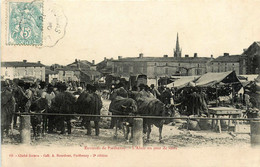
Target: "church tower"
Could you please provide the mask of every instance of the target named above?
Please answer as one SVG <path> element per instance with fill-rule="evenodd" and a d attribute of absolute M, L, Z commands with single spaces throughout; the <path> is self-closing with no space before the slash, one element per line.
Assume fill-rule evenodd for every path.
<path fill-rule="evenodd" d="M 177 34 L 176 47 L 174 50 L 174 57 L 181 57 L 181 52 L 182 52 L 179 45 L 178 32 Z"/>

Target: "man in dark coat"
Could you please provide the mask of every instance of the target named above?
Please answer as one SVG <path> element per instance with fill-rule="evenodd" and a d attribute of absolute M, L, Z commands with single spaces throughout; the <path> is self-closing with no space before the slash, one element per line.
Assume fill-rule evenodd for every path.
<path fill-rule="evenodd" d="M 101 98 L 97 93 L 96 95 L 96 87 L 92 85 L 87 85 L 87 91 L 85 91 L 79 96 L 77 101 L 78 111 L 79 113 L 84 114 L 96 115 L 100 115 L 100 111 L 102 107 L 102 103 Z M 83 123 L 87 129 L 87 135 L 91 135 L 91 126 L 90 121 L 94 121 L 95 127 L 96 136 L 100 135 L 99 134 L 99 125 L 100 117 L 83 117 Z"/>
<path fill-rule="evenodd" d="M 75 111 L 73 111 L 76 100 L 76 99 L 70 92 L 66 92 L 67 87 L 66 86 L 65 84 L 61 84 L 58 89 L 60 90 L 60 93 L 57 94 L 53 100 L 52 104 L 52 108 L 55 113 L 62 113 L 67 114 L 71 114 Z M 60 116 L 58 117 L 60 122 L 59 121 L 61 128 L 61 134 L 64 134 L 65 132 L 65 120 L 67 124 L 68 135 L 69 134 L 71 134 L 71 123 L 70 121 L 72 116 Z"/>
<path fill-rule="evenodd" d="M 3 141 L 4 130 L 8 136 L 9 134 L 9 129 L 11 125 L 12 119 L 12 117 L 15 111 L 15 98 L 13 96 L 11 91 L 8 86 L 4 84 L 1 88 L 2 89 L 1 92 L 1 141 Z"/>

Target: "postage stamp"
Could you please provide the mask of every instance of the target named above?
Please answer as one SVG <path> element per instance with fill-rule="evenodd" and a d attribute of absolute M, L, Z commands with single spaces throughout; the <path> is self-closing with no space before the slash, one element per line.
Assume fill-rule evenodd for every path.
<path fill-rule="evenodd" d="M 8 6 L 7 15 L 7 44 L 10 45 L 42 45 L 43 41 L 43 1 L 28 1 L 24 0 L 26 1 L 8 1 L 7 8 Z"/>

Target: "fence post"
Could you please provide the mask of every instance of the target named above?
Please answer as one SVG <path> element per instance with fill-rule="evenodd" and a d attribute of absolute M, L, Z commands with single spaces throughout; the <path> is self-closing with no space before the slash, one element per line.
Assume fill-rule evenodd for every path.
<path fill-rule="evenodd" d="M 30 115 L 21 115 L 20 118 L 21 123 L 20 124 L 21 128 L 20 129 L 21 143 L 24 144 L 30 144 L 31 142 L 31 130 Z"/>
<path fill-rule="evenodd" d="M 143 147 L 143 119 L 141 118 L 134 118 L 133 125 L 133 141 L 132 145 L 135 146 Z"/>
<path fill-rule="evenodd" d="M 250 126 L 250 130 L 251 142 L 251 146 L 258 146 L 259 148 L 260 144 L 260 121 L 251 121 Z"/>

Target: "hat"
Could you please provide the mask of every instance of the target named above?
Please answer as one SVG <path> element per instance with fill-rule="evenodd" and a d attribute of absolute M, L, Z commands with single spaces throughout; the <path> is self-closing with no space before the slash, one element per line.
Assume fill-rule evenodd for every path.
<path fill-rule="evenodd" d="M 62 91 L 66 91 L 67 89 L 67 87 L 65 83 L 58 83 L 57 86 L 58 90 Z"/>
<path fill-rule="evenodd" d="M 86 89 L 89 91 L 91 91 L 95 92 L 96 91 L 96 87 L 93 85 L 89 84 L 88 83 Z"/>

